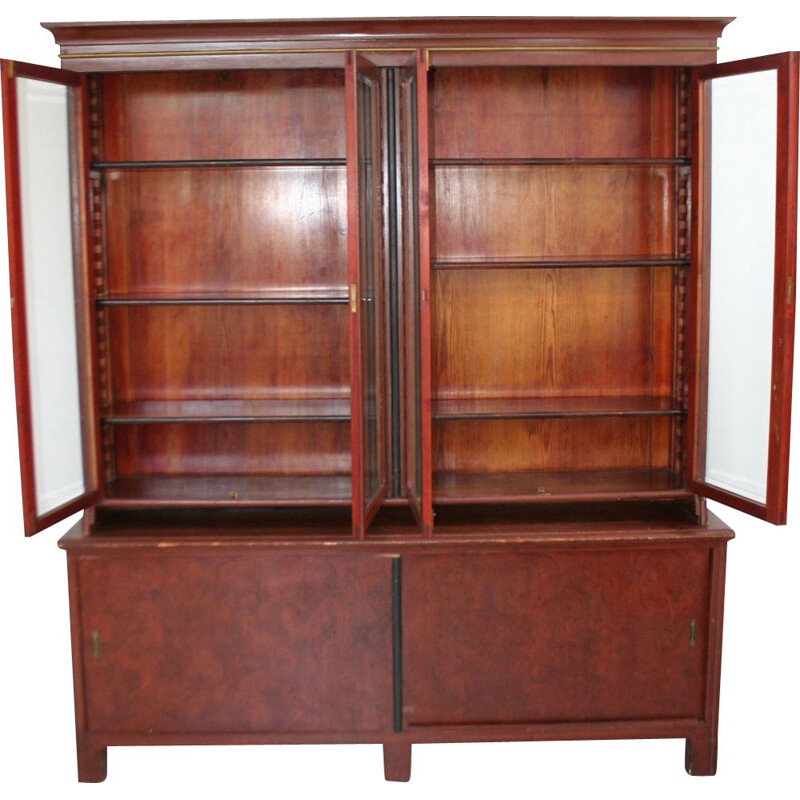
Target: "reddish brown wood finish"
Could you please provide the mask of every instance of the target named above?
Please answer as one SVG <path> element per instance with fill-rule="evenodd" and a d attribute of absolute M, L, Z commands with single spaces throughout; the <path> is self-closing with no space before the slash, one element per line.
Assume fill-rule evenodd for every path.
<path fill-rule="evenodd" d="M 420 344 L 419 369 L 420 403 L 421 407 L 420 428 L 421 475 L 420 496 L 423 535 L 431 536 L 433 531 L 433 490 L 432 465 L 432 397 L 433 393 L 432 374 L 431 269 L 431 248 L 435 239 L 435 219 L 431 212 L 435 205 L 435 186 L 430 166 L 430 151 L 432 135 L 429 96 L 429 79 L 424 53 L 417 52 L 415 87 L 416 91 L 417 147 L 417 164 L 419 260 L 419 340 Z"/>
<path fill-rule="evenodd" d="M 94 462 L 96 425 L 94 397 L 95 373 L 90 357 L 93 331 L 85 301 L 89 281 L 84 266 L 84 212 L 86 208 L 85 149 L 86 116 L 84 79 L 75 73 L 0 59 L 0 80 L 2 90 L 4 147 L 10 275 L 10 284 L 18 433 L 24 528 L 27 537 L 87 507 L 96 500 L 98 479 Z M 75 121 L 75 147 L 76 167 L 73 188 L 76 194 L 75 262 L 72 266 L 76 281 L 78 354 L 81 373 L 81 401 L 84 423 L 83 436 L 85 493 L 42 514 L 37 510 L 31 395 L 31 370 L 46 369 L 46 365 L 32 364 L 29 351 L 25 294 L 21 176 L 16 78 L 25 78 L 68 86 L 72 89 L 71 108 Z"/>
<path fill-rule="evenodd" d="M 411 761 L 412 749 L 411 744 L 403 743 L 383 743 L 384 771 L 385 780 L 399 782 L 409 782 L 411 773 Z"/>
<path fill-rule="evenodd" d="M 716 38 L 727 20 L 448 19 L 419 20 L 52 25 L 66 61 L 99 85 L 92 129 L 95 193 L 105 204 L 94 222 L 94 292 L 99 296 L 94 358 L 104 377 L 102 466 L 108 479 L 100 505 L 60 544 L 68 550 L 80 780 L 103 780 L 108 745 L 321 742 L 381 742 L 387 780 L 409 780 L 412 742 L 684 737 L 692 775 L 715 770 L 725 546 L 732 534 L 712 515 L 698 524 L 697 503 L 681 472 L 684 375 L 679 365 L 685 307 L 678 289 L 687 266 L 681 240 L 682 134 L 680 65 L 713 63 Z M 405 328 L 403 403 L 421 415 L 419 446 L 402 445 L 415 520 L 396 500 L 378 513 L 364 486 L 365 446 L 365 301 L 385 309 L 385 290 L 365 291 L 364 230 L 373 223 L 376 276 L 388 221 L 362 214 L 364 194 L 387 182 L 385 155 L 363 145 L 391 140 L 358 104 L 359 73 L 378 87 L 380 66 L 404 66 L 403 175 L 398 224 L 411 233 L 402 258 L 418 243 L 419 282 L 401 287 Z M 402 650 L 402 706 L 393 710 L 393 648 Z M 790 140 L 781 161 L 791 186 L 797 171 Z M 797 139 L 797 107 L 790 104 L 781 121 Z M 376 352 L 387 353 L 388 326 L 378 323 Z M 401 565 L 402 592 L 392 597 L 392 563 Z M 358 180 L 370 157 L 375 187 Z M 783 89 L 796 92 L 796 60 Z M 149 160 L 216 162 L 143 166 Z M 236 163 L 235 159 L 284 159 L 283 163 Z M 419 460 L 419 483 L 408 478 Z"/>
<path fill-rule="evenodd" d="M 220 72 L 112 74 L 102 77 L 106 161 L 139 161 L 197 159 L 296 159 L 345 157 L 343 72 L 339 70 L 237 71 Z"/>
<path fill-rule="evenodd" d="M 222 296 L 289 287 L 311 290 L 332 289 L 344 290 L 346 282 L 346 183 L 344 167 L 262 167 L 105 170 L 105 179 L 108 291 L 116 295 L 159 292 L 208 292 Z"/>
<path fill-rule="evenodd" d="M 563 166 L 476 167 L 468 166 L 440 166 L 435 169 L 436 213 L 436 236 L 434 240 L 436 259 L 542 257 L 569 259 L 573 257 L 615 258 L 670 255 L 672 224 L 670 199 L 674 191 L 672 170 L 666 167 L 624 166 L 593 166 L 578 170 Z"/>
<path fill-rule="evenodd" d="M 107 776 L 107 747 L 94 744 L 88 737 L 79 735 L 77 743 L 78 781 L 85 783 L 98 783 L 104 781 Z"/>
<path fill-rule="evenodd" d="M 709 616 L 708 598 L 710 551 L 704 547 L 677 551 L 553 553 L 485 556 L 479 560 L 468 556 L 411 556 L 403 560 L 404 722 L 409 726 L 622 720 L 654 718 L 703 719 Z"/>
<path fill-rule="evenodd" d="M 348 53 L 345 77 L 347 110 L 348 204 L 348 258 L 350 345 L 352 496 L 353 500 L 353 537 L 362 539 L 370 522 L 379 509 L 386 494 L 383 391 L 385 384 L 383 366 L 382 297 L 381 194 L 380 77 L 377 68 L 367 59 L 353 51 Z"/>
<path fill-rule="evenodd" d="M 126 558 L 87 557 L 78 559 L 83 661 L 86 682 L 87 728 L 93 732 L 287 732 L 296 733 L 379 732 L 391 730 L 390 559 L 373 556 L 279 555 L 259 556 L 246 552 L 216 556 L 212 552 L 161 559 L 148 554 Z"/>
<path fill-rule="evenodd" d="M 788 475 L 796 287 L 798 164 L 798 53 L 785 53 L 706 67 L 693 71 L 694 153 L 697 170 L 694 188 L 692 289 L 689 328 L 689 350 L 695 361 L 689 383 L 689 452 L 687 460 L 687 483 L 693 491 L 775 524 L 785 524 L 788 495 Z M 711 187 L 710 182 L 710 139 L 711 135 L 710 82 L 714 78 L 768 70 L 777 70 L 776 213 L 774 296 L 769 444 L 766 503 L 762 504 L 705 483 L 706 400 L 708 375 L 708 331 Z"/>
<path fill-rule="evenodd" d="M 673 343 L 673 314 L 672 269 L 643 267 L 531 270 L 441 270 L 434 272 L 432 324 L 434 395 L 437 399 L 563 398 L 566 402 L 577 398 L 667 395 L 671 390 L 671 354 Z"/>
<path fill-rule="evenodd" d="M 248 22 L 116 23 L 97 25 L 66 23 L 46 23 L 61 47 L 61 56 L 75 69 L 101 72 L 164 69 L 206 69 L 303 67 L 312 59 L 320 68 L 338 65 L 344 53 L 353 49 L 367 51 L 380 66 L 403 66 L 412 50 L 423 49 L 431 64 L 606 64 L 703 64 L 715 61 L 716 40 L 731 18 L 628 18 L 447 18 Z"/>
<path fill-rule="evenodd" d="M 438 159 L 469 158 L 646 158 L 674 156 L 674 138 L 669 126 L 659 124 L 662 119 L 671 119 L 674 96 L 674 70 L 667 68 L 526 68 L 508 69 L 490 67 L 440 69 L 435 71 L 431 101 L 436 111 L 434 125 L 434 157 Z"/>
<path fill-rule="evenodd" d="M 435 472 L 477 473 L 518 472 L 545 470 L 563 471 L 622 470 L 650 469 L 666 471 L 669 467 L 669 443 L 671 428 L 668 418 L 646 417 L 615 418 L 569 418 L 470 420 L 441 420 L 436 423 L 433 436 L 434 452 L 433 468 Z"/>
<path fill-rule="evenodd" d="M 124 402 L 144 400 L 266 400 L 289 398 L 340 398 L 348 396 L 347 329 L 347 306 L 343 305 L 281 305 L 272 307 L 223 305 L 115 307 L 108 310 L 112 361 L 114 398 Z"/>

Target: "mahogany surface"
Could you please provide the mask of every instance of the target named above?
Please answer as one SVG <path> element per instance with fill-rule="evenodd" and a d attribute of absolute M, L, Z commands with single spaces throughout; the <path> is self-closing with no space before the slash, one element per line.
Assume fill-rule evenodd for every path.
<path fill-rule="evenodd" d="M 703 718 L 706 647 L 708 617 L 709 549 L 694 548 L 685 550 L 487 555 L 480 560 L 464 556 L 411 556 L 403 560 L 404 720 L 410 726 L 616 720 L 655 718 Z M 690 641 L 690 625 L 694 621 L 697 631 L 694 646 Z"/>
<path fill-rule="evenodd" d="M 713 73 L 717 38 L 728 19 L 433 18 L 318 21 L 52 24 L 69 81 L 80 88 L 83 233 L 88 244 L 81 275 L 92 414 L 98 418 L 90 468 L 102 478 L 83 520 L 61 542 L 68 559 L 80 781 L 103 780 L 108 745 L 373 741 L 382 744 L 386 780 L 408 781 L 414 742 L 674 737 L 687 739 L 686 768 L 693 774 L 714 774 L 716 757 L 726 542 L 734 535 L 695 495 L 699 406 L 695 393 L 704 368 L 699 271 L 708 141 L 694 79 Z M 780 163 L 796 181 L 797 102 L 783 107 Z M 33 484 L 31 454 L 22 447 L 27 509 Z M 775 405 L 788 435 L 788 388 Z M 796 93 L 797 58 L 783 80 Z M 792 294 L 788 273 L 775 285 Z"/>

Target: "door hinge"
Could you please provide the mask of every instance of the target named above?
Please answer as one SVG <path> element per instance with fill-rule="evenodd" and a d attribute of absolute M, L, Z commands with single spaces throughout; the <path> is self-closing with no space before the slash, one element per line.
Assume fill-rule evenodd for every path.
<path fill-rule="evenodd" d="M 692 619 L 690 623 L 689 630 L 689 643 L 691 647 L 695 647 L 697 642 L 697 624 L 696 619 Z"/>
<path fill-rule="evenodd" d="M 350 309 L 352 313 L 357 313 L 358 307 L 358 295 L 357 286 L 355 283 L 351 283 L 349 289 L 349 299 Z"/>

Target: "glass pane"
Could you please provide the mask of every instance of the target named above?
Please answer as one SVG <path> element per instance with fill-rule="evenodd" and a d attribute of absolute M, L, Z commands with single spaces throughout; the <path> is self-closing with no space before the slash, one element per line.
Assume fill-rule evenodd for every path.
<path fill-rule="evenodd" d="M 83 494 L 86 488 L 84 468 L 81 415 L 80 372 L 77 343 L 77 314 L 75 278 L 75 233 L 73 229 L 70 141 L 71 137 L 70 89 L 62 85 L 25 78 L 17 78 L 19 154 L 26 315 L 37 515 L 42 515 Z"/>
<path fill-rule="evenodd" d="M 383 486 L 380 443 L 381 439 L 381 421 L 379 413 L 379 357 L 377 337 L 379 323 L 378 316 L 377 287 L 380 265 L 380 144 L 376 106 L 378 88 L 368 76 L 359 74 L 358 86 L 359 214 L 359 230 L 361 342 L 362 350 L 362 380 L 364 460 L 364 501 L 366 507 Z"/>
<path fill-rule="evenodd" d="M 419 223 L 418 186 L 417 117 L 416 76 L 404 83 L 402 99 L 404 164 L 403 168 L 404 226 L 403 258 L 409 279 L 409 290 L 406 294 L 406 318 L 409 323 L 406 345 L 406 399 L 408 435 L 407 440 L 407 484 L 412 496 L 419 503 L 421 495 L 421 414 L 420 357 L 421 350 L 419 301 L 420 293 L 419 250 Z"/>
<path fill-rule="evenodd" d="M 777 70 L 719 78 L 711 80 L 711 195 L 709 288 L 709 349 L 705 480 L 709 484 L 762 503 L 766 501 L 771 385 L 775 235 L 777 110 Z"/>

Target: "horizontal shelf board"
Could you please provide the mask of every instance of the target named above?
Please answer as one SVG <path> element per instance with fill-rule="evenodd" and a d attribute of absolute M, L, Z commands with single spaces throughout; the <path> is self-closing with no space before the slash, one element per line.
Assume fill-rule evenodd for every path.
<path fill-rule="evenodd" d="M 597 268 L 673 267 L 688 267 L 691 260 L 687 257 L 637 256 L 614 258 L 606 256 L 592 256 L 568 258 L 530 257 L 520 256 L 497 258 L 483 257 L 467 258 L 441 258 L 433 260 L 431 267 L 436 270 L 517 269 Z"/>
<path fill-rule="evenodd" d="M 346 287 L 325 287 L 318 289 L 309 289 L 303 288 L 263 290 L 255 292 L 243 292 L 235 294 L 224 294 L 208 292 L 150 292 L 125 295 L 119 294 L 101 296 L 96 298 L 97 304 L 101 306 L 214 305 L 291 305 L 314 304 L 348 304 L 348 293 Z"/>
<path fill-rule="evenodd" d="M 531 158 L 508 158 L 497 157 L 493 158 L 433 158 L 428 161 L 433 166 L 485 166 L 489 167 L 506 166 L 604 166 L 608 165 L 653 166 L 687 166 L 691 164 L 691 159 L 685 158 L 642 158 L 612 157 L 604 158 L 600 157 L 576 158 L 555 157 Z"/>
<path fill-rule="evenodd" d="M 681 475 L 665 470 L 646 470 L 617 470 L 595 471 L 490 473 L 433 473 L 433 503 L 561 502 L 567 499 L 664 499 L 690 496 L 684 487 Z"/>
<path fill-rule="evenodd" d="M 350 399 L 345 398 L 290 398 L 255 400 L 148 400 L 116 403 L 102 419 L 109 424 L 131 424 L 272 421 L 332 422 L 350 421 Z"/>
<path fill-rule="evenodd" d="M 258 507 L 303 506 L 348 506 L 351 502 L 351 481 L 349 475 L 329 475 L 255 476 L 251 475 L 177 476 L 152 475 L 120 477 L 106 484 L 106 493 L 101 505 L 116 508 L 131 507 Z"/>
<path fill-rule="evenodd" d="M 684 414 L 684 410 L 676 407 L 672 398 L 644 397 L 573 397 L 539 398 L 501 397 L 433 399 L 433 420 L 532 418 L 644 416 L 678 416 Z"/>
<path fill-rule="evenodd" d="M 90 163 L 90 169 L 95 170 L 130 169 L 161 169 L 166 168 L 175 169 L 198 168 L 253 167 L 313 167 L 346 166 L 346 158 L 315 158 L 303 159 L 299 158 L 281 159 L 217 159 L 137 161 L 96 162 Z"/>

